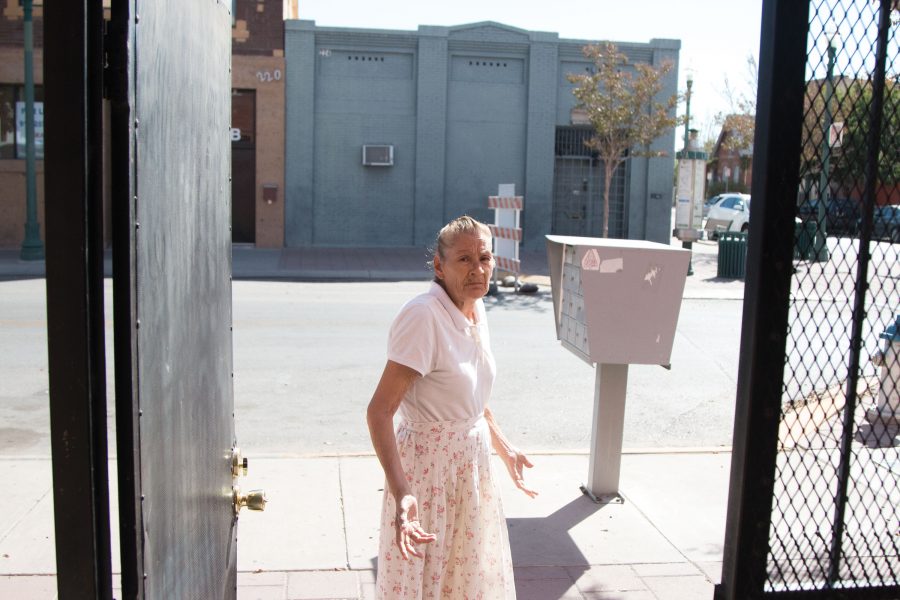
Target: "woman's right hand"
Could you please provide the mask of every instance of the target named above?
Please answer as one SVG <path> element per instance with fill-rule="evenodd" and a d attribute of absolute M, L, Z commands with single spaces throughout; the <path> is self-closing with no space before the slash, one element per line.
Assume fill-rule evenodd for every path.
<path fill-rule="evenodd" d="M 416 549 L 416 544 L 423 544 L 432 542 L 436 540 L 436 534 L 425 532 L 418 519 L 418 507 L 416 497 L 410 494 L 404 494 L 397 503 L 397 512 L 395 520 L 396 540 L 402 556 L 404 560 L 408 560 L 410 555 L 421 558 L 422 554 Z"/>

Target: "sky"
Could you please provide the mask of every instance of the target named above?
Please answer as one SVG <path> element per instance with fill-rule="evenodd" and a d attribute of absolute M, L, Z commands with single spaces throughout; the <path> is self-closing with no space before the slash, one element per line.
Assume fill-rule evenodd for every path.
<path fill-rule="evenodd" d="M 691 126 L 701 130 L 701 136 L 719 133 L 712 123 L 716 114 L 731 110 L 723 91 L 726 75 L 733 87 L 750 91 L 747 57 L 758 58 L 761 9 L 762 0 L 618 0 L 557 0 L 542 2 L 523 0 L 447 0 L 442 2 L 405 0 L 299 0 L 299 19 L 315 21 L 318 26 L 405 30 L 415 30 L 420 25 L 441 25 L 450 26 L 487 21 L 493 21 L 526 30 L 556 32 L 561 38 L 594 41 L 648 42 L 653 38 L 677 39 L 681 41 L 679 61 L 679 91 L 684 91 L 686 70 L 692 71 Z"/>

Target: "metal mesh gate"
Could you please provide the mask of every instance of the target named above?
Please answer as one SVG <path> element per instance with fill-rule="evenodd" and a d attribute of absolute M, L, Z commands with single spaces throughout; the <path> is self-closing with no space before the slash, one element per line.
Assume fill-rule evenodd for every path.
<path fill-rule="evenodd" d="M 825 0 L 811 3 L 807 50 L 807 77 L 802 128 L 797 230 L 813 242 L 798 250 L 790 294 L 783 391 L 765 586 L 767 591 L 855 587 L 900 582 L 900 461 L 898 455 L 900 428 L 892 413 L 878 410 L 878 395 L 900 382 L 886 381 L 875 358 L 884 345 L 878 336 L 888 330 L 900 308 L 900 245 L 873 234 L 872 219 L 888 210 L 875 210 L 877 200 L 888 201 L 891 187 L 897 193 L 900 138 L 900 90 L 896 23 L 886 28 L 885 59 L 879 60 L 879 3 L 863 0 Z M 867 181 L 867 171 L 874 163 L 876 181 Z"/>
<path fill-rule="evenodd" d="M 900 176 L 900 60 L 897 35 L 900 5 L 896 0 L 814 0 L 808 4 L 764 0 L 753 192 L 759 219 L 751 223 L 731 489 L 722 582 L 716 589 L 716 598 L 900 598 Z"/>
<path fill-rule="evenodd" d="M 553 234 L 598 237 L 602 236 L 604 170 L 603 164 L 585 143 L 592 136 L 592 130 L 584 127 L 557 127 L 555 145 L 554 185 L 552 230 Z M 610 188 L 609 235 L 613 238 L 626 238 L 626 183 L 629 160 L 615 172 Z"/>

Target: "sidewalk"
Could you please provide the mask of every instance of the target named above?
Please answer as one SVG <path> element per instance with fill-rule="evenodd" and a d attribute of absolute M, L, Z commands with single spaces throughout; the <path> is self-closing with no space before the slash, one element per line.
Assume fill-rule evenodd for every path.
<path fill-rule="evenodd" d="M 731 454 L 727 452 L 663 451 L 623 455 L 620 503 L 594 504 L 578 490 L 588 471 L 587 454 L 533 455 L 535 467 L 528 474 L 530 484 L 541 493 L 534 501 L 518 491 L 507 477 L 501 476 L 502 494 L 509 528 L 519 600 L 605 599 L 628 600 L 711 600 L 714 583 L 719 581 Z M 323 456 L 306 458 L 251 458 L 249 475 L 241 487 L 265 489 L 270 503 L 264 513 L 243 512 L 239 523 L 238 598 L 242 600 L 294 599 L 373 599 L 383 477 L 375 456 Z M 9 519 L 0 538 L 0 598 L 32 599 L 55 598 L 51 479 L 49 459 L 0 459 L 11 488 L 19 493 L 0 497 L 0 508 Z M 114 572 L 118 572 L 117 542 L 114 538 Z"/>

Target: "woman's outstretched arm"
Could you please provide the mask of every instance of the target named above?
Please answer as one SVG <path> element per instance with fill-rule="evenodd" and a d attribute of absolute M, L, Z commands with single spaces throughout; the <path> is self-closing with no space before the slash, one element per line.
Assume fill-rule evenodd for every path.
<path fill-rule="evenodd" d="M 367 409 L 367 421 L 373 446 L 385 473 L 389 492 L 393 495 L 397 509 L 395 523 L 397 544 L 404 559 L 408 559 L 409 555 L 422 557 L 414 545 L 434 541 L 437 536 L 424 532 L 419 523 L 417 499 L 413 495 L 407 481 L 397 447 L 396 438 L 393 427 L 393 417 L 408 389 L 420 375 L 415 370 L 393 361 L 388 360 L 378 385 Z"/>
<path fill-rule="evenodd" d="M 490 408 L 484 408 L 484 414 L 490 430 L 493 447 L 508 469 L 509 473 L 517 487 L 532 498 L 539 494 L 524 483 L 523 467 L 531 468 L 533 465 L 524 453 L 512 445 L 502 432 Z"/>

